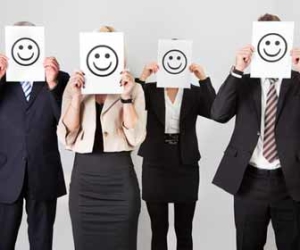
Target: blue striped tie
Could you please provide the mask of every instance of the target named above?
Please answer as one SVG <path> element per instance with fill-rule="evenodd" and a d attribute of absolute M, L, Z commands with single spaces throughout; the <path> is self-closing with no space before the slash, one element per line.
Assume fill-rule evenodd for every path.
<path fill-rule="evenodd" d="M 23 91 L 25 95 L 25 99 L 26 97 L 27 103 L 30 99 L 30 95 L 32 90 L 32 86 L 31 82 L 25 81 L 23 82 L 21 82 L 21 84 Z"/>

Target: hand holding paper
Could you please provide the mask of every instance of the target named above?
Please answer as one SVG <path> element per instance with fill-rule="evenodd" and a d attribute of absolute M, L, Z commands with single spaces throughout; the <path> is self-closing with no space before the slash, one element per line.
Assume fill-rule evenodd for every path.
<path fill-rule="evenodd" d="M 47 57 L 44 62 L 45 72 L 46 76 L 46 80 L 48 84 L 50 89 L 54 89 L 57 84 L 56 80 L 60 69 L 59 63 L 57 61 L 55 57 Z"/>
<path fill-rule="evenodd" d="M 8 65 L 8 58 L 5 56 L 0 54 L 0 81 L 2 78 L 6 73 L 6 72 Z"/>
<path fill-rule="evenodd" d="M 236 61 L 235 68 L 238 70 L 243 72 L 246 68 L 247 69 L 251 62 L 253 53 L 255 49 L 252 45 L 248 45 L 240 49 L 237 53 L 236 57 Z"/>
<path fill-rule="evenodd" d="M 300 72 L 300 48 L 296 48 L 292 50 L 291 53 L 293 65 L 298 72 Z"/>
<path fill-rule="evenodd" d="M 131 75 L 129 71 L 123 71 L 122 73 L 120 85 L 123 87 L 123 93 L 121 95 L 122 99 L 128 99 L 132 98 L 132 92 L 135 85 L 134 77 Z"/>
<path fill-rule="evenodd" d="M 203 68 L 199 65 L 194 63 L 192 64 L 191 64 L 189 68 L 192 74 L 193 73 L 201 82 L 201 80 L 205 80 L 207 78 Z"/>
<path fill-rule="evenodd" d="M 84 73 L 81 71 L 75 71 L 71 77 L 69 81 L 70 86 L 73 98 L 77 98 L 82 96 L 82 92 L 81 89 L 84 88 L 85 84 L 85 80 Z"/>
<path fill-rule="evenodd" d="M 152 63 L 147 64 L 144 68 L 142 73 L 139 79 L 142 81 L 146 81 L 152 74 L 156 74 L 158 72 L 159 68 L 158 64 L 156 62 L 152 62 Z"/>

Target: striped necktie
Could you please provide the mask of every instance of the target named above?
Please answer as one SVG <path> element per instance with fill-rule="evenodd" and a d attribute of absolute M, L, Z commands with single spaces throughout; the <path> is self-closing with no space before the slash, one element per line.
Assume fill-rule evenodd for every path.
<path fill-rule="evenodd" d="M 26 81 L 22 81 L 24 82 L 21 82 L 21 84 L 25 97 L 27 101 L 27 103 L 30 99 L 30 95 L 32 90 L 32 86 L 31 82 Z"/>
<path fill-rule="evenodd" d="M 277 110 L 278 98 L 276 91 L 275 84 L 278 80 L 279 79 L 272 78 L 268 79 L 267 79 L 270 83 L 270 87 L 267 96 L 267 100 L 265 114 L 265 126 L 264 133 L 263 152 L 263 156 L 271 163 L 278 159 L 278 155 L 275 134 L 275 126 Z"/>

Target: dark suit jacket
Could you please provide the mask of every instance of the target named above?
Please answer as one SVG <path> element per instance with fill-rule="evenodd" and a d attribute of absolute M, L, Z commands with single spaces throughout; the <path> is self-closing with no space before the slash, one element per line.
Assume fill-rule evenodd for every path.
<path fill-rule="evenodd" d="M 33 199 L 40 200 L 44 200 L 53 199 L 66 193 L 65 186 L 56 133 L 56 129 L 60 114 L 60 108 L 64 89 L 68 81 L 69 77 L 68 73 L 60 72 L 58 78 L 58 85 L 54 90 L 50 91 L 46 82 L 36 82 L 34 83 L 29 102 L 27 102 L 22 88 L 19 82 L 6 82 L 4 76 L 0 82 L 0 136 L 1 140 L 0 145 L 0 202 L 5 203 L 12 203 L 18 199 L 22 189 L 27 168 L 27 183 L 30 195 Z"/>
<path fill-rule="evenodd" d="M 260 79 L 252 79 L 247 75 L 240 79 L 230 75 L 220 89 L 218 94 L 213 104 L 211 114 L 213 119 L 221 123 L 225 123 L 235 116 L 236 120 L 233 134 L 217 172 L 214 178 L 213 183 L 232 194 L 236 194 L 240 187 L 246 169 L 257 144 L 260 133 L 261 115 L 261 86 Z M 276 126 L 276 139 L 278 152 L 287 186 L 290 194 L 295 200 L 300 201 L 300 74 L 293 71 L 291 79 L 286 79 L 282 82 L 277 111 Z"/>
<path fill-rule="evenodd" d="M 210 114 L 211 106 L 216 95 L 213 87 L 209 78 L 200 82 L 200 87 L 192 85 L 190 89 L 184 89 L 180 118 L 180 140 L 181 158 L 183 164 L 197 164 L 200 158 L 196 133 L 196 123 L 198 115 L 208 118 L 210 118 Z M 163 161 L 172 156 L 164 154 L 165 114 L 165 107 L 164 88 L 157 88 L 156 83 L 149 83 L 145 84 L 137 80 L 135 81 L 142 83 L 145 92 L 146 108 L 148 113 L 147 122 L 147 135 L 145 140 L 141 146 L 139 151 L 139 155 L 150 161 Z"/>

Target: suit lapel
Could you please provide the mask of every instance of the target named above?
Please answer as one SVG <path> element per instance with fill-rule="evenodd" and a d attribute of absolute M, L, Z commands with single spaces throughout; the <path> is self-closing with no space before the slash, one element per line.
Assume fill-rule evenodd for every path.
<path fill-rule="evenodd" d="M 261 107 L 262 109 L 261 103 L 262 93 L 261 84 L 261 80 L 257 78 L 251 80 L 250 85 L 252 92 L 252 96 L 254 108 L 257 116 L 257 120 L 259 128 L 260 128 L 261 124 Z"/>
<path fill-rule="evenodd" d="M 293 77 L 292 78 L 292 79 L 284 79 L 282 82 L 279 97 L 278 103 L 277 110 L 276 125 L 278 121 L 282 112 L 287 95 L 288 91 L 289 91 Z"/>
<path fill-rule="evenodd" d="M 153 100 L 151 97 L 151 101 L 153 110 L 156 114 L 161 123 L 165 126 L 165 103 L 164 88 L 155 88 L 154 91 L 154 96 Z"/>
<path fill-rule="evenodd" d="M 26 100 L 25 95 L 20 82 L 15 82 L 11 83 L 7 83 L 10 84 L 13 86 L 13 90 L 15 93 L 15 94 L 20 101 L 21 105 L 26 108 L 28 104 L 28 102 Z"/>
<path fill-rule="evenodd" d="M 33 85 L 32 90 L 30 94 L 30 97 L 27 107 L 28 110 L 32 105 L 36 99 L 39 93 L 45 86 L 46 83 L 44 82 L 34 82 Z"/>
<path fill-rule="evenodd" d="M 180 122 L 182 122 L 191 109 L 194 107 L 194 100 L 192 91 L 189 89 L 184 89 L 182 100 L 180 116 Z"/>

